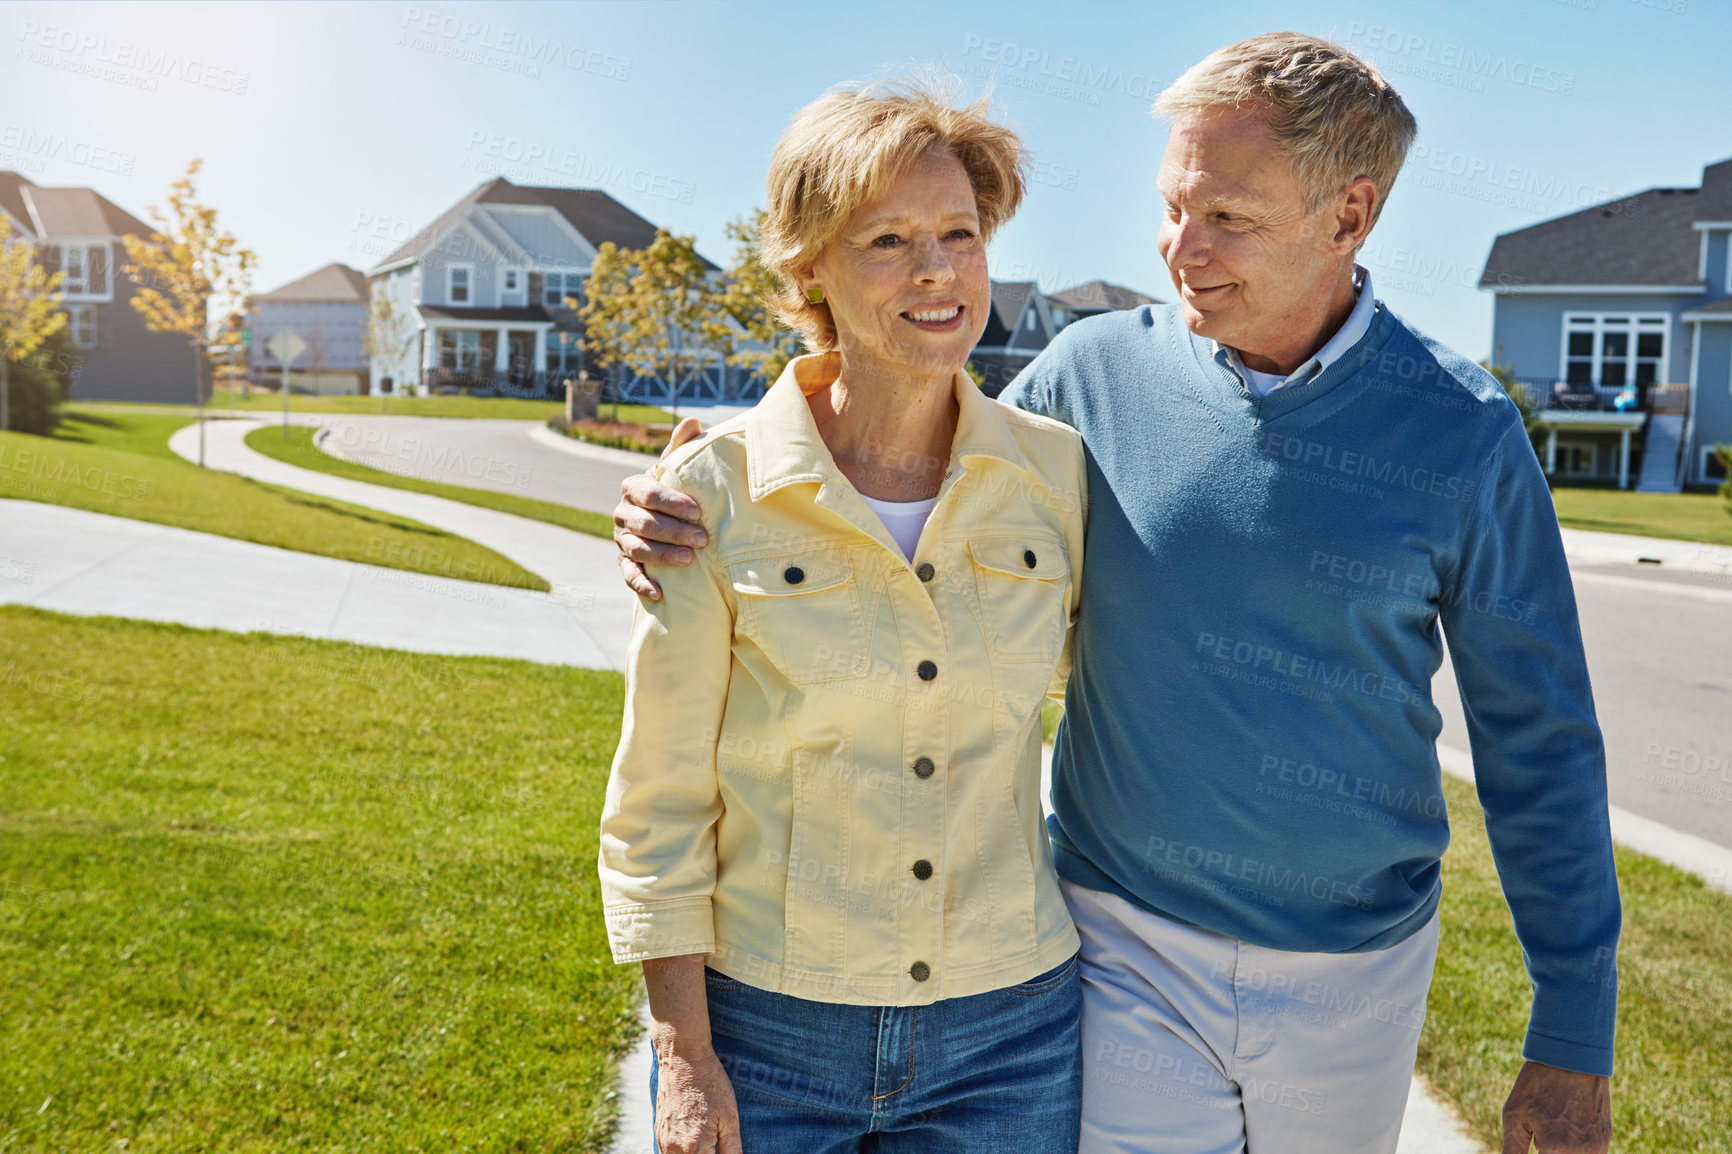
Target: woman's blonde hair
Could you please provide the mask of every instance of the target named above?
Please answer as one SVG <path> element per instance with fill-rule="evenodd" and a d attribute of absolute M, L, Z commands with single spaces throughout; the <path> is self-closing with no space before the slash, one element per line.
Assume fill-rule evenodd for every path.
<path fill-rule="evenodd" d="M 1157 115 L 1200 114 L 1259 107 L 1268 109 L 1270 127 L 1282 151 L 1288 155 L 1308 212 L 1317 212 L 1352 181 L 1364 175 L 1379 189 L 1372 220 L 1375 224 L 1417 132 L 1416 121 L 1396 91 L 1369 62 L 1328 41 L 1289 31 L 1256 36 L 1222 48 L 1197 63 L 1157 97 L 1153 110 Z"/>
<path fill-rule="evenodd" d="M 827 352 L 836 348 L 836 334 L 828 303 L 809 303 L 799 283 L 799 270 L 813 263 L 858 208 L 878 197 L 922 156 L 935 149 L 953 156 L 961 163 L 972 185 L 984 240 L 1013 216 L 1024 194 L 1026 159 L 1019 135 L 988 118 L 986 98 L 961 107 L 936 82 L 922 78 L 834 90 L 809 104 L 795 116 L 773 151 L 767 182 L 767 207 L 761 231 L 760 259 L 782 282 L 770 304 L 781 321 L 802 334 L 812 351 Z"/>

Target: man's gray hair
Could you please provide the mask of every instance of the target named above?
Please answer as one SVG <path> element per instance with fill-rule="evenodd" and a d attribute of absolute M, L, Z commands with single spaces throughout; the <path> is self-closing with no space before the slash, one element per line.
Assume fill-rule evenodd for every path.
<path fill-rule="evenodd" d="M 1379 190 L 1373 217 L 1375 223 L 1417 132 L 1416 121 L 1397 92 L 1373 66 L 1346 49 L 1323 39 L 1290 32 L 1275 32 L 1256 36 L 1220 49 L 1193 66 L 1159 95 L 1152 110 L 1156 115 L 1209 114 L 1232 110 L 1267 109 L 1271 131 L 1289 158 L 1308 212 L 1317 212 L 1356 178 L 1368 177 Z"/>

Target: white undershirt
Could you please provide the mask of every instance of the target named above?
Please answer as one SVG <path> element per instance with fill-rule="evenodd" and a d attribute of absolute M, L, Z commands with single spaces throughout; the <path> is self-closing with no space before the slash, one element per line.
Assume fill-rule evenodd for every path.
<path fill-rule="evenodd" d="M 915 501 L 901 502 L 880 500 L 861 494 L 862 498 L 880 518 L 908 559 L 912 560 L 920 535 L 929 516 L 936 504 L 937 497 Z"/>

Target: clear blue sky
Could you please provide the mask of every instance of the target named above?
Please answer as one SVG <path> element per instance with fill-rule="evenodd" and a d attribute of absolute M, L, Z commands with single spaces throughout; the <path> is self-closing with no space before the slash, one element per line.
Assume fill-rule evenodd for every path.
<path fill-rule="evenodd" d="M 335 259 L 363 269 L 474 186 L 499 174 L 521 183 L 602 185 L 651 221 L 697 237 L 701 250 L 724 264 L 731 253 L 722 226 L 760 202 L 766 157 L 792 112 L 830 86 L 935 63 L 960 74 L 977 93 L 990 84 L 1000 112 L 1021 130 L 1040 163 L 1027 207 L 994 244 L 995 276 L 1037 280 L 1048 290 L 1099 277 L 1171 299 L 1171 285 L 1154 246 L 1159 204 L 1153 184 L 1166 129 L 1146 114 L 1153 93 L 1210 50 L 1253 33 L 1283 28 L 1331 36 L 1381 65 L 1420 120 L 1419 143 L 1365 254 L 1384 299 L 1423 328 L 1475 358 L 1489 354 L 1491 298 L 1472 287 L 1495 235 L 1601 200 L 1654 186 L 1697 186 L 1703 165 L 1732 156 L 1732 13 L 1722 0 L 1458 0 L 1452 3 L 1031 3 L 729 3 L 0 4 L 7 53 L 0 69 L 0 163 L 44 184 L 90 185 L 142 217 L 196 154 L 207 162 L 200 191 L 260 261 L 253 287 L 264 291 Z"/>

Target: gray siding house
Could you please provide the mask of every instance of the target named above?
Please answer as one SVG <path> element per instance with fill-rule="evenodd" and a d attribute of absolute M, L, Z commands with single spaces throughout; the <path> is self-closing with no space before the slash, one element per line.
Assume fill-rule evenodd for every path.
<path fill-rule="evenodd" d="M 367 273 L 373 298 L 390 300 L 399 329 L 383 342 L 389 347 L 371 359 L 369 390 L 459 391 L 547 397 L 585 368 L 579 344 L 584 326 L 565 300 L 582 297 L 582 287 L 601 244 L 611 241 L 621 248 L 640 249 L 653 241 L 657 227 L 601 190 L 517 185 L 499 177 L 476 188 Z M 619 369 L 607 375 L 610 392 L 628 400 L 657 401 L 685 398 L 738 396 L 749 385 L 742 372 L 714 356 L 674 383 Z"/>
<path fill-rule="evenodd" d="M 1154 298 L 1098 279 L 1051 294 L 1042 294 L 1035 281 L 991 282 L 992 309 L 981 337 L 971 355 L 970 362 L 983 378 L 982 391 L 995 398 L 1063 328 L 1078 320 L 1101 313 L 1160 303 Z"/>
<path fill-rule="evenodd" d="M 0 211 L 8 215 L 25 240 L 36 246 L 39 260 L 48 270 L 62 272 L 63 310 L 82 360 L 73 377 L 72 399 L 196 404 L 196 357 L 180 334 L 151 332 L 130 302 L 136 286 L 119 270 L 128 260 L 120 239 L 124 235 L 152 236 L 152 227 L 91 189 L 80 187 L 43 188 L 12 171 L 0 171 Z M 209 370 L 204 370 L 203 387 L 209 388 Z"/>
<path fill-rule="evenodd" d="M 1479 285 L 1495 295 L 1492 363 L 1507 367 L 1540 403 L 1546 472 L 1557 482 L 1611 485 L 1663 492 L 1717 484 L 1726 477 L 1713 448 L 1732 439 L 1732 159 L 1706 167 L 1700 188 L 1657 188 L 1501 235 L 1495 240 Z"/>
<path fill-rule="evenodd" d="M 308 349 L 291 365 L 291 389 L 322 394 L 355 394 L 369 392 L 364 338 L 369 318 L 369 285 L 364 275 L 341 263 L 332 263 L 274 290 L 254 297 L 244 325 L 249 333 L 248 377 L 256 383 L 279 385 L 283 368 L 266 346 L 275 333 L 287 327 L 303 339 Z"/>

